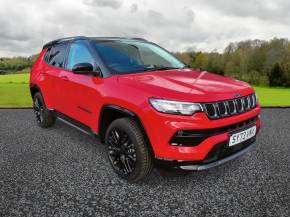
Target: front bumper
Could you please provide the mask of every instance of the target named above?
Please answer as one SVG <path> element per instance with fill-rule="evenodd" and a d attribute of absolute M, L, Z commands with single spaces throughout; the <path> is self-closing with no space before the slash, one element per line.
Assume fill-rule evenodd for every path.
<path fill-rule="evenodd" d="M 238 158 L 242 156 L 253 149 L 255 145 L 255 142 L 252 143 L 247 147 L 238 152 L 234 154 L 230 155 L 229 156 L 213 162 L 211 163 L 199 164 L 185 165 L 181 165 L 177 166 L 181 169 L 186 170 L 198 170 L 196 171 L 202 170 L 206 170 L 223 164 L 227 162 Z"/>
<path fill-rule="evenodd" d="M 157 165 L 161 167 L 172 168 L 195 171 L 206 170 L 223 164 L 227 162 L 238 158 L 242 156 L 253 149 L 255 146 L 255 142 L 256 138 L 255 137 L 251 138 L 251 139 L 232 147 L 228 147 L 228 143 L 226 142 L 220 143 L 215 146 L 209 153 L 205 159 L 201 161 L 191 161 L 173 160 L 155 159 L 156 166 Z"/>
<path fill-rule="evenodd" d="M 202 165 L 205 164 L 204 159 L 205 161 L 214 149 L 220 144 L 228 144 L 230 133 L 231 133 L 230 129 L 228 130 L 213 134 L 207 137 L 197 144 L 191 145 L 179 145 L 173 146 L 170 142 L 173 136 L 180 130 L 197 131 L 203 130 L 210 131 L 213 129 L 225 128 L 250 119 L 255 119 L 251 124 L 256 124 L 258 131 L 260 127 L 260 119 L 258 118 L 260 113 L 260 107 L 258 106 L 252 110 L 242 114 L 216 120 L 209 120 L 205 113 L 197 113 L 191 117 L 162 114 L 155 111 L 149 110 L 147 114 L 143 116 L 147 119 L 142 121 L 144 125 L 154 152 L 155 158 L 161 160 L 168 162 L 186 162 L 192 163 L 193 161 L 196 165 L 200 165 L 197 163 L 203 162 Z M 234 130 L 240 130 L 238 128 Z"/>

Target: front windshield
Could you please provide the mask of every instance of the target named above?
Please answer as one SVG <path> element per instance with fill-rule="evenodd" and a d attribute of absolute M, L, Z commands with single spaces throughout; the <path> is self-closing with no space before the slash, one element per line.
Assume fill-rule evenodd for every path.
<path fill-rule="evenodd" d="M 113 73 L 119 74 L 134 73 L 146 71 L 150 71 L 172 69 L 177 69 L 184 68 L 187 66 L 180 61 L 171 54 L 158 46 L 151 43 L 138 41 L 95 41 L 95 47 L 102 60 Z"/>

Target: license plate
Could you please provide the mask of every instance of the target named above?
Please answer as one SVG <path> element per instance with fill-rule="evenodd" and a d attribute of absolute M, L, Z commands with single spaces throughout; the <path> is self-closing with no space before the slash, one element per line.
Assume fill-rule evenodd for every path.
<path fill-rule="evenodd" d="M 256 134 L 256 126 L 254 126 L 245 130 L 231 135 L 230 137 L 229 146 L 232 146 L 238 144 L 247 140 L 255 136 Z"/>

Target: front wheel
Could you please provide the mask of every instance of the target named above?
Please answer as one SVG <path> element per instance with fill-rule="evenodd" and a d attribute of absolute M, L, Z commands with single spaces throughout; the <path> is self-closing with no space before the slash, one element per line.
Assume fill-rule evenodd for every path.
<path fill-rule="evenodd" d="M 130 118 L 122 118 L 116 120 L 112 122 L 108 129 L 106 133 L 106 142 L 108 157 L 111 164 L 114 170 L 118 175 L 127 180 L 131 182 L 136 182 L 145 178 L 148 177 L 152 170 L 153 166 L 153 161 L 152 156 L 144 138 L 144 136 L 137 122 Z"/>

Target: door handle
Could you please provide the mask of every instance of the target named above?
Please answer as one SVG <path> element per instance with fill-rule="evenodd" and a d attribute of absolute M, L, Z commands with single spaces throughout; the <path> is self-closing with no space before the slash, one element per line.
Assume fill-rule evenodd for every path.
<path fill-rule="evenodd" d="M 67 76 L 60 76 L 61 79 L 67 81 L 69 80 Z"/>

